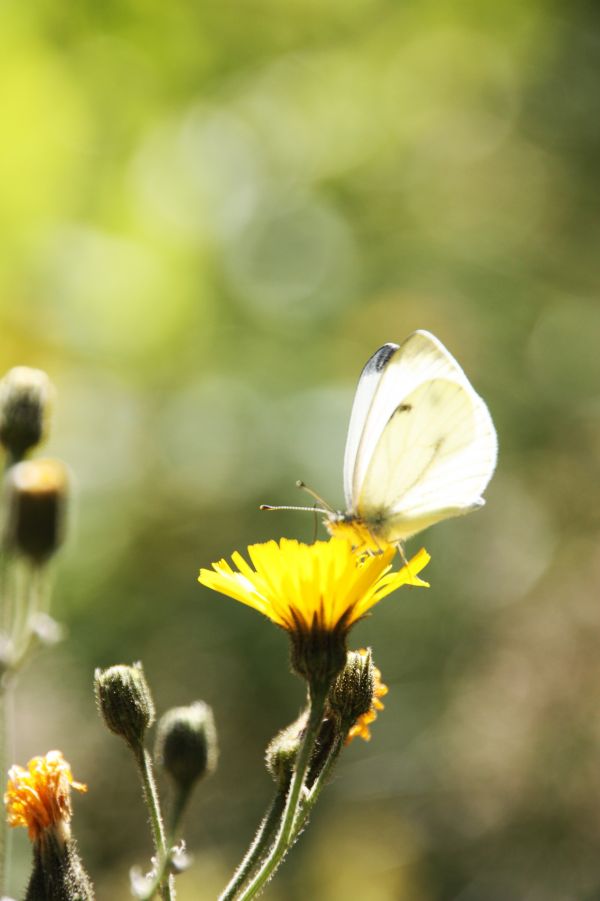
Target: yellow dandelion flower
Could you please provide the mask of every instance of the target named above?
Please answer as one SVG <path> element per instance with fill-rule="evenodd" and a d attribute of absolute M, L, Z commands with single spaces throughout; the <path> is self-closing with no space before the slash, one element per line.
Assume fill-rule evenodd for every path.
<path fill-rule="evenodd" d="M 359 737 L 366 741 L 371 741 L 370 726 L 377 717 L 378 711 L 384 710 L 384 705 L 381 700 L 388 692 L 388 686 L 382 682 L 381 672 L 377 667 L 373 666 L 373 672 L 374 684 L 372 705 L 370 710 L 366 713 L 359 716 L 349 731 L 346 740 L 346 744 L 349 744 L 354 738 Z M 367 649 L 361 649 L 357 652 L 364 657 L 369 653 Z"/>
<path fill-rule="evenodd" d="M 201 569 L 198 580 L 201 584 L 250 606 L 287 631 L 292 639 L 294 667 L 301 675 L 329 680 L 345 663 L 345 636 L 352 625 L 364 616 L 378 602 L 402 585 L 428 586 L 418 575 L 430 560 L 429 554 L 422 548 L 400 571 L 392 572 L 391 565 L 396 549 L 390 546 L 379 555 L 356 555 L 347 539 L 336 538 L 307 545 L 294 540 L 282 538 L 279 542 L 272 541 L 247 547 L 251 566 L 238 551 L 231 555 L 236 571 L 224 559 L 213 564 L 213 570 Z"/>
<path fill-rule="evenodd" d="M 430 560 L 429 554 L 422 548 L 399 572 L 390 572 L 395 549 L 391 547 L 378 555 L 360 557 L 356 555 L 348 541 L 336 538 L 307 545 L 296 540 L 282 538 L 278 543 L 274 541 L 248 546 L 248 553 L 254 570 L 237 551 L 232 556 L 237 572 L 224 559 L 213 564 L 213 571 L 201 568 L 198 582 L 252 607 L 288 631 L 319 629 L 332 631 L 342 627 L 346 630 L 364 615 L 379 601 L 402 585 L 429 586 L 417 576 Z"/>
<path fill-rule="evenodd" d="M 38 839 L 43 831 L 49 827 L 69 823 L 71 816 L 70 788 L 84 792 L 88 787 L 73 780 L 71 769 L 60 751 L 50 751 L 46 755 L 32 758 L 25 768 L 15 765 L 10 768 L 4 802 L 6 806 L 8 823 L 13 827 L 22 826 L 27 827 L 30 839 L 34 841 Z"/>

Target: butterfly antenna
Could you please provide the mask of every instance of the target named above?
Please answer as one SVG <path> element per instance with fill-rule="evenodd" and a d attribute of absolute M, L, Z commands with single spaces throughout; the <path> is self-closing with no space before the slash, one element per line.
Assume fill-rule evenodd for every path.
<path fill-rule="evenodd" d="M 297 488 L 304 490 L 308 493 L 319 503 L 326 509 L 320 512 L 326 512 L 335 513 L 334 509 L 321 497 L 312 489 L 307 486 L 302 480 L 297 480 L 296 485 Z"/>
<path fill-rule="evenodd" d="M 308 507 L 284 505 L 276 505 L 261 504 L 258 510 L 265 511 L 283 510 L 294 511 L 301 511 L 326 514 L 332 511 L 329 509 L 323 509 L 312 506 Z"/>

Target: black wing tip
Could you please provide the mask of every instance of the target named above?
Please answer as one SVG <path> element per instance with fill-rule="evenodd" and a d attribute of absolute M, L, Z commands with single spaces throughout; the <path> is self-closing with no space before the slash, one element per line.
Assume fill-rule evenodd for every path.
<path fill-rule="evenodd" d="M 390 342 L 381 346 L 369 359 L 365 365 L 363 373 L 372 372 L 381 372 L 398 349 L 400 345 Z"/>

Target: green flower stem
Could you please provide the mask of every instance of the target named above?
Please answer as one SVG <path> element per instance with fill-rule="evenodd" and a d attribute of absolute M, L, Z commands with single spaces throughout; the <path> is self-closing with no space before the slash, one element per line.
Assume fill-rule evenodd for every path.
<path fill-rule="evenodd" d="M 156 785 L 153 773 L 152 764 L 149 752 L 141 744 L 138 749 L 134 749 L 136 760 L 141 778 L 145 800 L 149 812 L 157 863 L 157 873 L 167 860 L 167 846 Z M 175 901 L 174 878 L 170 875 L 157 886 L 164 901 Z"/>
<path fill-rule="evenodd" d="M 22 597 L 12 598 L 19 587 L 14 580 L 14 562 L 5 550 L 0 548 L 0 619 L 2 630 L 2 636 L 7 643 L 6 652 L 12 658 L 14 651 L 14 623 L 16 615 L 23 615 L 18 604 L 26 603 Z M 2 661 L 2 672 L 0 676 L 0 778 L 2 787 L 6 784 L 8 769 L 8 746 L 11 729 L 12 698 L 14 674 L 10 666 L 6 666 L 7 661 Z M 6 817 L 2 816 L 0 826 L 0 896 L 7 896 L 10 860 L 9 848 L 10 844 L 10 836 Z M 4 463 L 4 474 L 22 458 L 6 451 Z"/>
<path fill-rule="evenodd" d="M 258 871 L 238 896 L 238 901 L 248 901 L 260 892 L 283 860 L 290 846 L 298 807 L 316 738 L 321 727 L 327 691 L 322 689 L 319 693 L 312 690 L 310 712 L 305 734 L 297 756 L 279 832 L 272 847 L 263 861 Z"/>
<path fill-rule="evenodd" d="M 13 615 L 13 610 L 9 561 L 6 553 L 0 551 L 0 598 L 2 629 L 2 637 L 5 644 L 4 651 L 7 656 L 2 662 L 2 672 L 0 680 L 0 783 L 3 787 L 6 783 L 8 768 L 8 746 L 10 731 L 12 681 L 12 675 L 8 667 L 8 662 L 13 652 L 11 636 L 11 623 Z M 0 896 L 8 895 L 9 862 L 10 864 L 9 843 L 10 839 L 8 824 L 4 815 L 0 824 Z"/>
<path fill-rule="evenodd" d="M 7 750 L 11 701 L 10 694 L 11 688 L 10 677 L 4 674 L 0 682 L 0 775 L 3 787 L 6 783 L 8 769 L 7 762 Z M 8 847 L 9 843 L 8 823 L 4 815 L 0 827 L 0 895 L 5 896 L 8 892 L 7 881 L 8 877 L 9 861 Z"/>
<path fill-rule="evenodd" d="M 186 808 L 192 794 L 193 786 L 189 786 L 185 788 L 178 788 L 171 811 L 170 818 L 169 828 L 170 844 L 173 845 L 176 840 L 176 836 Z"/>
<path fill-rule="evenodd" d="M 176 796 L 171 814 L 169 831 L 166 846 L 169 850 L 175 846 L 178 828 L 184 812 L 192 793 L 191 788 L 179 789 Z M 168 870 L 171 863 L 171 854 L 163 856 L 157 865 L 156 873 L 147 891 L 142 895 L 140 895 L 140 901 L 150 901 L 168 874 Z"/>
<path fill-rule="evenodd" d="M 257 866 L 271 842 L 284 811 L 286 802 L 286 792 L 278 790 L 260 825 L 255 838 L 229 884 L 219 897 L 219 901 L 232 901 L 246 880 Z"/>
<path fill-rule="evenodd" d="M 32 640 L 34 636 L 32 625 L 37 614 L 48 612 L 51 586 L 51 574 L 47 566 L 34 566 L 23 561 L 15 560 L 13 564 L 13 588 L 14 604 L 12 612 L 12 620 L 10 628 L 10 667 L 13 672 L 18 671 L 22 666 L 32 646 Z"/>
<path fill-rule="evenodd" d="M 12 655 L 11 666 L 14 670 L 18 669 L 27 651 L 31 637 L 30 625 L 36 610 L 39 587 L 39 583 L 35 569 L 22 561 L 14 560 L 14 594 L 15 602 L 11 634 Z"/>
<path fill-rule="evenodd" d="M 322 768 L 314 781 L 308 794 L 300 805 L 294 824 L 292 840 L 295 840 L 304 827 L 308 818 L 318 799 L 322 790 L 327 782 L 332 770 L 343 747 L 343 740 L 340 735 L 334 743 L 328 755 Z"/>

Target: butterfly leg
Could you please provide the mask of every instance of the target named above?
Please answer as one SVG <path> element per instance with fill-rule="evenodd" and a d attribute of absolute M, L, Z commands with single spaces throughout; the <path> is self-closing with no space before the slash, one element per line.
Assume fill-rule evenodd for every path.
<path fill-rule="evenodd" d="M 369 529 L 369 535 L 372 542 L 375 546 L 377 550 L 375 552 L 372 548 L 368 548 L 367 552 L 372 556 L 375 556 L 375 554 L 382 554 L 384 549 L 379 543 L 376 536 Z"/>
<path fill-rule="evenodd" d="M 408 565 L 408 561 L 406 556 L 402 542 L 398 541 L 395 545 L 402 559 L 404 565 L 406 566 Z"/>
<path fill-rule="evenodd" d="M 406 556 L 402 542 L 398 541 L 395 545 L 402 559 L 404 565 L 411 573 L 409 562 Z"/>

